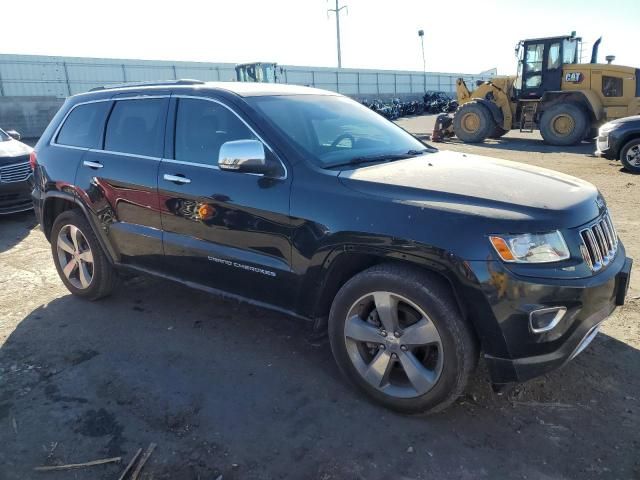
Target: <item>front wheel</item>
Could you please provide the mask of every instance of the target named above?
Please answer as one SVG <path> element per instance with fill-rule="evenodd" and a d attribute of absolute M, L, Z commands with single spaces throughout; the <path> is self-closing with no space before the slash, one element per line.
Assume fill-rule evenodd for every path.
<path fill-rule="evenodd" d="M 464 142 L 471 143 L 483 142 L 487 138 L 495 132 L 496 125 L 488 108 L 476 101 L 471 101 L 464 104 L 458 108 L 454 116 L 454 130 L 457 137 Z"/>
<path fill-rule="evenodd" d="M 96 300 L 108 295 L 112 290 L 116 281 L 116 273 L 103 252 L 98 240 L 85 217 L 76 210 L 69 210 L 59 215 L 54 222 L 51 233 L 51 247 L 55 266 L 61 279 L 67 288 L 73 294 L 91 300 Z"/>
<path fill-rule="evenodd" d="M 620 159 L 626 169 L 631 172 L 635 174 L 640 174 L 640 138 L 637 138 L 630 141 L 624 145 L 620 152 Z"/>
<path fill-rule="evenodd" d="M 463 392 L 470 374 L 475 366 L 478 354 L 473 334 L 460 314 L 447 286 L 429 274 L 416 268 L 387 264 L 373 267 L 355 276 L 340 289 L 333 302 L 329 319 L 329 333 L 332 351 L 338 365 L 345 376 L 371 398 L 386 407 L 404 413 L 432 413 L 446 408 Z"/>

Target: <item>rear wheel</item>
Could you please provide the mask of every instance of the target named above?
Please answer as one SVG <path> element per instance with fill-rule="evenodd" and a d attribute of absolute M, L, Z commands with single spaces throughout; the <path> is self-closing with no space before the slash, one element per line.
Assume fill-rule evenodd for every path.
<path fill-rule="evenodd" d="M 488 109 L 478 102 L 472 101 L 461 105 L 456 112 L 454 118 L 454 129 L 456 136 L 466 143 L 476 143 L 481 142 L 494 133 L 496 125 Z"/>
<path fill-rule="evenodd" d="M 640 138 L 634 139 L 625 144 L 620 153 L 620 159 L 626 169 L 631 172 L 636 174 L 640 174 Z"/>
<path fill-rule="evenodd" d="M 73 294 L 91 300 L 96 300 L 108 295 L 112 290 L 116 281 L 116 273 L 103 252 L 101 247 L 86 218 L 76 210 L 70 210 L 62 213 L 56 218 L 51 231 L 51 247 L 55 265 L 61 279 L 67 288 Z"/>
<path fill-rule="evenodd" d="M 468 377 L 475 366 L 478 353 L 473 335 L 461 316 L 448 288 L 437 279 L 417 269 L 390 264 L 373 267 L 355 276 L 340 289 L 333 302 L 329 320 L 329 333 L 332 350 L 338 365 L 347 378 L 374 400 L 391 409 L 405 413 L 422 413 L 439 411 L 451 404 L 464 390 Z"/>
<path fill-rule="evenodd" d="M 587 113 L 579 106 L 573 103 L 558 103 L 545 110 L 540 120 L 540 132 L 545 142 L 552 145 L 573 145 L 582 141 L 589 125 Z"/>

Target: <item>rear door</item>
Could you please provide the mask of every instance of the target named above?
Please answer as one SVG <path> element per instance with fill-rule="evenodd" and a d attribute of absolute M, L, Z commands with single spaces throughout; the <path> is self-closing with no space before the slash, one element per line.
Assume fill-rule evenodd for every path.
<path fill-rule="evenodd" d="M 161 162 L 158 177 L 165 253 L 170 274 L 214 288 L 252 299 L 286 307 L 291 298 L 283 293 L 291 284 L 291 246 L 289 212 L 289 197 L 291 181 L 283 164 L 264 141 L 268 161 L 278 166 L 278 174 L 268 176 L 220 170 L 217 165 L 220 147 L 225 142 L 235 140 L 260 139 L 238 112 L 223 102 L 211 98 L 175 97 L 172 101 L 167 131 L 176 133 L 170 136 L 165 159 Z"/>
<path fill-rule="evenodd" d="M 75 183 L 79 188 L 79 193 L 109 238 L 111 245 L 122 263 L 154 268 L 158 268 L 162 261 L 162 239 L 157 187 L 157 171 L 162 154 L 169 95 L 117 98 L 113 100 L 99 148 L 90 149 L 85 154 L 77 170 Z"/>

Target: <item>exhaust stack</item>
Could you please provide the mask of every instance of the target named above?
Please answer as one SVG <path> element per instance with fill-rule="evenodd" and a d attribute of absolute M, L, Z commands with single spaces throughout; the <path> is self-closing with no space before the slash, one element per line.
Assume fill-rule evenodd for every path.
<path fill-rule="evenodd" d="M 601 36 L 594 44 L 592 50 L 591 61 L 589 62 L 593 64 L 598 63 L 597 59 L 599 46 L 602 40 Z"/>

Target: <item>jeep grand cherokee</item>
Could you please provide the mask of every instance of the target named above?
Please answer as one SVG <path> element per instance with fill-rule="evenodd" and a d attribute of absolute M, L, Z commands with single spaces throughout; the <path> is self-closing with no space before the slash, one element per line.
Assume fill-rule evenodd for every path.
<path fill-rule="evenodd" d="M 602 321 L 625 299 L 631 266 L 603 198 L 592 184 L 560 173 L 507 161 L 436 150 L 427 146 L 391 122 L 344 96 L 316 89 L 281 85 L 180 81 L 161 84 L 101 89 L 69 98 L 36 145 L 34 204 L 62 281 L 73 294 L 93 301 L 110 293 L 120 269 L 147 272 L 315 321 L 317 328 L 326 327 L 336 362 L 349 380 L 376 401 L 392 409 L 409 413 L 442 410 L 460 395 L 482 352 L 494 384 L 523 381 L 557 368 L 580 353 L 595 336 Z"/>

